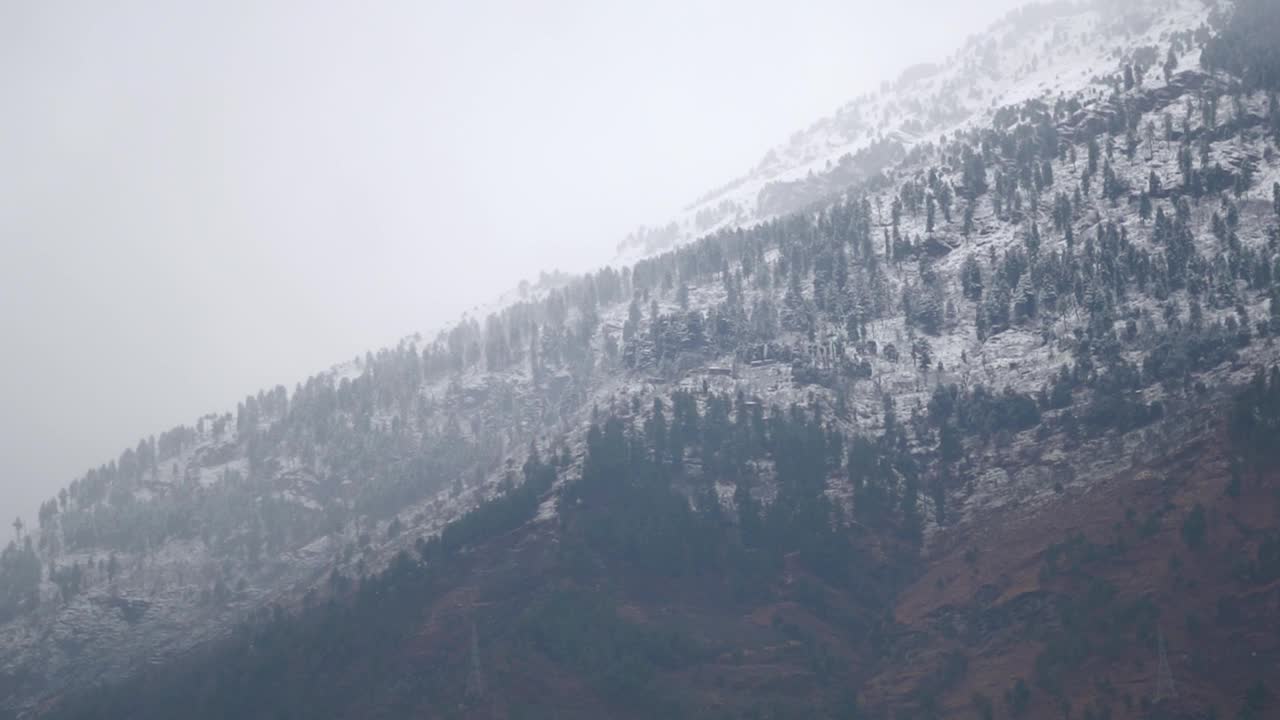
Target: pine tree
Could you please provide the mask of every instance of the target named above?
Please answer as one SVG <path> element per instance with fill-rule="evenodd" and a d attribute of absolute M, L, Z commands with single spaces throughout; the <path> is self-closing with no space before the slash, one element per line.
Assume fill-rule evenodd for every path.
<path fill-rule="evenodd" d="M 1269 302 L 1270 318 L 1270 329 L 1272 334 L 1280 334 L 1280 288 L 1273 289 Z"/>
<path fill-rule="evenodd" d="M 964 260 L 961 271 L 961 277 L 963 292 L 966 298 L 976 301 L 981 299 L 984 287 L 981 268 L 975 256 L 971 254 Z"/>
<path fill-rule="evenodd" d="M 932 365 L 933 352 L 931 344 L 926 338 L 921 337 L 916 339 L 912 344 L 911 349 L 912 356 L 919 369 L 926 372 Z"/>
<path fill-rule="evenodd" d="M 981 311 L 986 319 L 990 330 L 993 334 L 1001 332 L 1008 328 L 1010 320 L 1010 305 L 1012 293 L 1006 274 L 1002 272 L 993 272 L 993 285 L 990 292 L 984 294 L 984 305 Z"/>
<path fill-rule="evenodd" d="M 1103 195 L 1114 203 L 1127 192 L 1124 182 L 1118 177 L 1113 168 L 1110 160 L 1104 161 L 1103 178 Z"/>
<path fill-rule="evenodd" d="M 1029 254 L 1033 256 L 1038 253 L 1041 243 L 1041 236 L 1036 223 L 1032 223 L 1031 228 L 1025 238 L 1025 242 Z"/>
<path fill-rule="evenodd" d="M 953 192 L 950 184 L 944 181 L 940 183 L 938 195 L 938 203 L 942 210 L 944 219 L 949 224 L 951 221 L 951 209 L 953 201 Z"/>
<path fill-rule="evenodd" d="M 1270 94 L 1268 115 L 1272 134 L 1275 142 L 1280 145 L 1280 99 L 1279 101 L 1275 92 Z"/>
<path fill-rule="evenodd" d="M 986 176 L 986 165 L 981 151 L 975 152 L 972 147 L 966 146 L 963 152 L 963 182 L 966 196 L 971 200 L 985 193 L 988 188 Z"/>
<path fill-rule="evenodd" d="M 1038 311 L 1038 306 L 1036 292 L 1029 273 L 1024 273 L 1020 279 L 1013 295 L 1014 305 L 1014 321 L 1020 323 L 1027 322 L 1035 317 Z"/>

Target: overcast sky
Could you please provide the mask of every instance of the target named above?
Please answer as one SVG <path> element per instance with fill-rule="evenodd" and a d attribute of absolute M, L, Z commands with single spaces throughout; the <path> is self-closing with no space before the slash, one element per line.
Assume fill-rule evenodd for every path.
<path fill-rule="evenodd" d="M 480 0 L 342 3 L 4 0 L 0 7 L 0 515 L 32 514 L 37 501 L 141 438 L 233 404 L 257 388 L 286 384 L 417 331 L 429 331 L 546 268 L 581 270 L 608 261 L 617 242 L 638 224 L 663 222 L 689 200 L 751 168 L 770 146 L 914 63 L 941 59 L 1020 0 L 758 1 Z"/>

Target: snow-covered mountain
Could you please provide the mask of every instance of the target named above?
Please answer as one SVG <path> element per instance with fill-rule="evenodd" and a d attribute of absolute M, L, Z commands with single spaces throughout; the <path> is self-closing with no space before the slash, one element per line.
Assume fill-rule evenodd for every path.
<path fill-rule="evenodd" d="M 776 531 L 756 547 L 720 534 L 728 557 L 765 557 L 763 586 L 688 624 L 715 637 L 701 657 L 715 672 L 662 665 L 665 680 L 712 706 L 737 707 L 717 676 L 743 674 L 740 690 L 763 702 L 835 701 L 828 681 L 839 656 L 876 707 L 947 708 L 957 716 L 979 702 L 954 686 L 958 634 L 985 632 L 967 668 L 1003 683 L 1035 657 L 1024 622 L 1059 628 L 1075 591 L 1040 569 L 1046 548 L 1093 521 L 1065 522 L 1092 513 L 1126 529 L 1144 512 L 1142 568 L 1173 566 L 1156 543 L 1180 532 L 1158 522 L 1172 512 L 1225 501 L 1212 483 L 1236 477 L 1268 409 L 1224 417 L 1258 369 L 1274 363 L 1279 330 L 1280 116 L 1274 96 L 1200 60 L 1227 17 L 1199 0 L 1149 1 L 1040 5 L 1016 12 L 938 66 L 924 66 L 791 138 L 744 178 L 706 195 L 666 229 L 636 234 L 619 250 L 637 262 L 576 277 L 551 276 L 432 337 L 417 336 L 298 384 L 255 393 L 237 407 L 147 439 L 69 485 L 0 558 L 0 708 L 26 718 L 71 713 L 90 688 L 154 676 L 226 646 L 253 658 L 279 651 L 242 630 L 325 608 L 364 607 L 424 567 L 444 573 L 403 632 L 414 641 L 385 675 L 384 715 L 412 714 L 422 658 L 462 644 L 480 665 L 474 607 L 513 605 L 496 625 L 528 619 L 524 600 L 545 582 L 599 589 L 579 576 L 624 561 L 648 527 L 677 527 L 649 516 L 622 541 L 598 528 L 624 520 L 579 487 L 598 470 L 609 426 L 653 458 L 682 509 L 706 515 L 717 534 L 755 512 Z M 558 683 L 516 683 L 538 636 L 514 632 L 500 652 L 512 698 L 551 692 L 578 699 L 594 665 L 556 645 L 528 663 Z M 689 611 L 701 594 L 747 581 L 721 568 L 668 603 L 619 583 L 616 616 L 641 626 Z M 1206 611 L 1219 597 L 1185 593 L 1185 577 L 1100 593 Z M 1218 546 L 1248 556 L 1267 542 L 1265 508 L 1216 524 Z M 794 538 L 813 518 L 786 519 L 788 507 L 821 507 L 848 545 L 833 553 Z M 456 717 L 476 716 L 479 680 L 452 683 L 455 656 L 433 675 Z M 825 584 L 813 567 L 844 557 L 868 560 L 866 588 Z M 795 447 L 822 437 L 816 487 L 794 482 Z M 1106 695 L 1089 676 L 1053 666 L 1081 696 Z M 636 716 L 598 699 L 570 716 Z M 1260 594 L 1240 590 L 1241 604 L 1268 617 Z M 1216 684 L 1194 690 L 1211 707 L 1225 702 Z M 1048 689 L 1026 702 L 1048 714 L 1056 697 Z M 815 606 L 795 628 L 779 618 Z M 1210 448 L 1188 460 L 1176 447 Z"/>
<path fill-rule="evenodd" d="M 1123 62 L 1148 69 L 1142 80 L 1145 87 L 1158 87 L 1166 81 L 1165 66 L 1171 35 L 1201 29 L 1210 11 L 1201 0 L 1167 0 L 1136 2 L 1117 0 L 1055 0 L 1018 8 L 945 59 L 912 67 L 874 93 L 857 98 L 769 151 L 750 172 L 701 196 L 671 221 L 637 229 L 617 246 L 619 262 L 626 263 L 724 228 L 742 227 L 787 214 L 827 198 L 900 162 L 912 149 L 975 128 L 988 126 L 999 109 L 1037 98 L 1051 105 L 1061 97 L 1098 98 L 1110 91 L 1109 82 Z M 1199 52 L 1193 45 L 1170 66 L 1170 72 L 1199 67 Z"/>

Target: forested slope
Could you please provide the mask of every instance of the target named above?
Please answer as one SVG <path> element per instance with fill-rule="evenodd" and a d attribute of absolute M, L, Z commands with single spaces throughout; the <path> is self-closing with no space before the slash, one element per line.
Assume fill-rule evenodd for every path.
<path fill-rule="evenodd" d="M 1275 496 L 1276 334 L 1280 332 L 1280 141 L 1274 2 L 1243 0 L 1237 5 L 1139 3 L 1153 46 L 1128 47 L 1080 92 L 1037 91 L 966 126 L 912 144 L 884 167 L 804 209 L 747 227 L 729 227 L 631 266 L 543 284 L 491 315 L 382 351 L 296 386 L 257 393 L 236 409 L 145 440 L 52 498 L 0 557 L 0 709 L 22 716 L 210 716 L 655 717 L 1139 717 L 1149 713 L 1266 717 L 1277 653 Z M 1157 638 L 1166 638 L 1179 698 L 1156 698 Z M 1034 16 L 1054 38 L 1061 15 Z M 1163 31 L 1169 15 L 1195 23 Z"/>

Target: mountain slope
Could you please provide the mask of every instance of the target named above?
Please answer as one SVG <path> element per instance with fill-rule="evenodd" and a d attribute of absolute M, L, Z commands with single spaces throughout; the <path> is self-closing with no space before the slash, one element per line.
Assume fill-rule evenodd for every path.
<path fill-rule="evenodd" d="M 988 702 L 1003 716 L 1053 717 L 1069 704 L 1091 717 L 1146 717 L 1152 713 L 1157 632 L 1167 639 L 1184 717 L 1200 717 L 1210 708 L 1235 709 L 1268 674 L 1263 668 L 1280 656 L 1273 628 L 1276 565 L 1237 559 L 1272 554 L 1257 542 L 1275 527 L 1274 472 L 1233 487 L 1222 454 L 1200 451 L 1225 438 L 1209 434 L 1160 459 L 1157 445 L 1139 484 L 1114 476 L 1071 491 L 1066 517 L 1029 512 L 977 539 L 974 526 L 955 530 L 947 544 L 915 560 L 912 552 L 894 553 L 855 530 L 845 542 L 773 513 L 728 531 L 711 516 L 685 516 L 667 504 L 661 531 L 636 532 L 636 521 L 654 518 L 644 507 L 670 491 L 619 487 L 616 475 L 603 480 L 586 471 L 584 494 L 623 493 L 628 504 L 575 509 L 560 523 L 533 520 L 511 531 L 502 523 L 455 550 L 428 550 L 423 566 L 407 559 L 356 589 L 338 589 L 335 601 L 292 619 L 265 620 L 177 671 L 136 681 L 64 709 L 66 716 L 165 717 L 194 703 L 205 716 L 482 717 L 813 717 L 981 717 Z M 1210 531 L 1198 540 L 1187 519 L 1203 507 Z M 1172 431 L 1166 442 L 1183 442 L 1214 422 Z M 1146 494 L 1169 506 L 1158 514 L 1128 517 L 1133 508 L 1153 507 Z M 608 452 L 608 422 L 591 454 Z"/>
<path fill-rule="evenodd" d="M 747 174 L 699 198 L 668 224 L 638 229 L 618 245 L 622 261 L 662 250 L 721 228 L 745 226 L 798 210 L 892 166 L 915 147 L 990 124 L 999 109 L 1037 98 L 1051 105 L 1062 97 L 1097 98 L 1105 91 L 1100 79 L 1114 77 L 1118 62 L 1146 68 L 1145 85 L 1152 88 L 1162 85 L 1171 34 L 1197 30 L 1207 17 L 1204 4 L 1193 0 L 1143 3 L 1058 1 L 1033 4 L 1013 12 L 942 62 L 914 66 L 876 92 L 854 100 L 773 149 Z M 1191 47 L 1169 67 L 1170 72 L 1197 67 L 1198 49 Z"/>
<path fill-rule="evenodd" d="M 0 707 L 23 715 L 170 714 L 197 695 L 211 715 L 468 716 L 827 715 L 972 716 L 1051 716 L 1070 697 L 1077 711 L 1135 718 L 1154 697 L 1152 627 L 1168 638 L 1184 711 L 1237 711 L 1274 657 L 1274 461 L 1265 438 L 1276 426 L 1275 381 L 1251 384 L 1255 371 L 1276 362 L 1280 113 L 1264 79 L 1240 86 L 1245 70 L 1206 72 L 1195 59 L 1250 45 L 1240 26 L 1195 4 L 1141 6 L 1187 25 L 1159 39 L 1157 57 L 1171 72 L 1132 70 L 1137 51 L 1110 57 L 1110 70 L 1079 92 L 997 108 L 985 124 L 911 147 L 898 161 L 809 210 L 718 233 L 628 267 L 573 279 L 427 341 L 415 339 L 299 385 L 249 397 L 239 410 L 160 435 L 80 479 L 41 512 L 41 526 L 0 557 Z"/>

